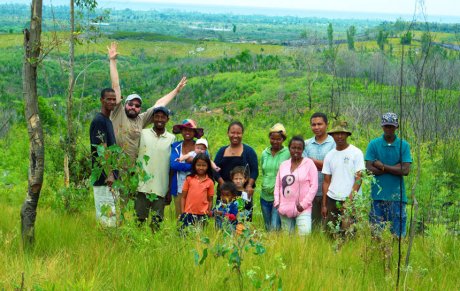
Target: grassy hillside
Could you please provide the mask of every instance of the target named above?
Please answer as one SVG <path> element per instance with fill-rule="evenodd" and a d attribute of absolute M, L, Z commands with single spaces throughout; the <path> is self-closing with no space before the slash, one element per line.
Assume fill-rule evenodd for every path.
<path fill-rule="evenodd" d="M 458 57 L 455 52 L 435 51 L 429 56 L 422 89 L 418 87 L 416 71 L 420 66 L 418 53 L 414 53 L 404 66 L 404 86 L 400 88 L 400 48 L 396 39 L 389 40 L 394 46 L 393 54 L 380 54 L 375 41 L 358 42 L 353 53 L 341 44 L 333 61 L 324 45 L 301 47 L 191 40 L 155 34 L 118 32 L 111 38 L 102 38 L 77 47 L 77 82 L 74 105 L 77 134 L 78 184 L 69 190 L 63 187 L 63 159 L 66 133 L 65 110 L 67 43 L 59 42 L 45 59 L 39 71 L 40 114 L 45 128 L 45 180 L 39 207 L 36 232 L 37 244 L 33 250 L 22 251 L 19 228 L 19 210 L 27 188 L 28 142 L 23 113 L 21 79 L 22 35 L 0 34 L 0 126 L 0 213 L 0 289 L 26 288 L 32 290 L 64 289 L 129 290 L 224 289 L 237 290 L 240 278 L 247 289 L 276 289 L 280 283 L 284 290 L 392 290 L 396 289 L 397 246 L 388 235 L 381 241 L 372 240 L 367 229 L 337 249 L 338 242 L 317 231 L 307 238 L 263 232 L 257 188 L 253 238 L 265 248 L 265 254 L 256 255 L 252 246 L 244 253 L 241 277 L 232 269 L 228 259 L 218 257 L 221 246 L 230 246 L 238 238 L 228 238 L 208 227 L 205 232 L 191 235 L 186 239 L 179 238 L 170 208 L 166 209 L 166 221 L 162 230 L 153 236 L 148 229 L 134 227 L 130 216 L 122 228 L 113 231 L 101 230 L 95 224 L 92 195 L 88 178 L 90 170 L 88 129 L 90 120 L 99 109 L 98 94 L 101 88 L 110 86 L 106 48 L 110 41 L 118 40 L 120 53 L 118 64 L 123 94 L 138 92 L 149 105 L 173 88 L 183 74 L 189 78 L 188 85 L 169 106 L 175 112 L 167 126 L 168 130 L 185 118 L 194 118 L 204 130 L 213 155 L 220 146 L 228 144 L 226 129 L 230 120 L 239 119 L 246 125 L 244 142 L 252 146 L 259 155 L 269 144 L 268 130 L 274 123 L 281 122 L 286 126 L 289 138 L 298 133 L 311 138 L 308 118 L 314 112 L 320 110 L 328 113 L 332 120 L 348 120 L 353 133 L 349 141 L 364 151 L 370 139 L 380 135 L 379 116 L 386 111 L 403 112 L 402 127 L 398 133 L 411 143 L 414 160 L 411 173 L 406 179 L 408 192 L 413 189 L 419 203 L 416 225 L 417 232 L 409 266 L 403 269 L 400 288 L 416 290 L 456 290 L 460 285 L 460 273 L 457 263 L 460 256 L 458 235 L 460 231 L 460 185 L 458 181 L 460 157 L 457 139 L 460 127 Z M 45 33 L 46 46 L 53 45 L 53 34 Z M 402 246 L 403 257 L 409 245 L 406 238 Z M 207 247 L 208 258 L 199 263 Z M 416 42 L 411 48 L 415 51 L 420 47 Z M 66 34 L 59 33 L 61 41 Z"/>

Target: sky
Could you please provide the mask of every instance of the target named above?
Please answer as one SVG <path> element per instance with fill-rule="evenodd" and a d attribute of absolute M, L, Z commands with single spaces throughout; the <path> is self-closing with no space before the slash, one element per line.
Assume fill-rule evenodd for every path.
<path fill-rule="evenodd" d="M 285 0 L 283 1 L 277 0 L 189 0 L 123 0 L 122 2 L 173 3 L 212 5 L 233 6 L 243 6 L 275 8 L 313 10 L 323 10 L 365 12 L 401 14 L 414 14 L 416 0 Z M 430 15 L 451 15 L 456 16 L 460 15 L 460 0 L 417 0 L 418 3 L 423 2 L 425 9 L 425 14 Z M 417 5 L 417 13 L 421 13 L 420 5 Z"/>

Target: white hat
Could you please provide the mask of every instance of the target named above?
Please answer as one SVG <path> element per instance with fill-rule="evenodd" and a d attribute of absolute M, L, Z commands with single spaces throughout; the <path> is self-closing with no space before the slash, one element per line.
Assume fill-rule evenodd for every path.
<path fill-rule="evenodd" d="M 208 147 L 208 143 L 206 139 L 202 138 L 198 139 L 197 139 L 195 143 L 196 145 L 201 144 L 206 146 L 207 149 Z"/>
<path fill-rule="evenodd" d="M 129 95 L 128 95 L 125 102 L 132 101 L 130 100 L 138 99 L 142 105 L 142 98 L 137 94 L 131 94 Z"/>

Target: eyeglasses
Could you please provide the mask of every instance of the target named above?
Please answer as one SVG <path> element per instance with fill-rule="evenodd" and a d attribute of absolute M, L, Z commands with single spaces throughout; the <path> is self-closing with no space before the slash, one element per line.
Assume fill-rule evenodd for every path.
<path fill-rule="evenodd" d="M 136 103 L 128 102 L 128 104 L 130 107 L 134 107 L 139 108 L 141 107 L 141 104 Z"/>

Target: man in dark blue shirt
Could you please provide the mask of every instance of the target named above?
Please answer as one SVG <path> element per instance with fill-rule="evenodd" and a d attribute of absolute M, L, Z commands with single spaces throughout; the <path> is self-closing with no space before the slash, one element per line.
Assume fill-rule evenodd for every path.
<path fill-rule="evenodd" d="M 366 168 L 376 177 L 371 189 L 372 199 L 372 205 L 370 215 L 370 221 L 380 229 L 384 226 L 385 222 L 389 222 L 391 226 L 391 232 L 397 236 L 405 236 L 406 230 L 406 207 L 407 199 L 403 177 L 409 174 L 412 161 L 409 144 L 404 140 L 400 139 L 395 133 L 399 126 L 398 117 L 395 113 L 390 112 L 383 115 L 381 123 L 383 135 L 371 141 L 368 146 L 365 157 L 366 163 Z"/>
<path fill-rule="evenodd" d="M 115 144 L 116 144 L 115 136 L 111 120 L 110 119 L 110 114 L 113 110 L 116 104 L 116 98 L 114 90 L 110 88 L 102 89 L 100 98 L 101 106 L 101 112 L 97 113 L 90 125 L 90 136 L 92 160 L 93 169 L 97 161 L 98 154 L 97 151 L 97 146 L 102 144 L 105 148 Z M 116 227 L 116 222 L 115 199 L 111 189 L 112 184 L 115 178 L 114 173 L 108 173 L 108 176 L 103 170 L 98 179 L 94 182 L 93 186 L 96 212 L 96 218 L 103 226 Z M 102 209 L 104 206 L 109 207 L 107 212 L 102 214 Z"/>

